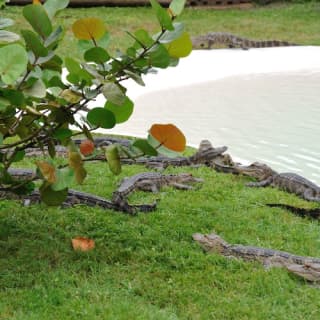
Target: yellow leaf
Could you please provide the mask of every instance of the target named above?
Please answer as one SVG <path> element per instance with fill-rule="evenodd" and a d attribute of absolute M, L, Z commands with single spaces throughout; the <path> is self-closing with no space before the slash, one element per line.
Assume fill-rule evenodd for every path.
<path fill-rule="evenodd" d="M 74 170 L 75 174 L 76 181 L 80 184 L 83 182 L 86 176 L 86 171 L 83 166 L 83 163 L 81 155 L 78 152 L 72 151 L 69 150 L 68 158 L 69 160 L 69 166 Z"/>
<path fill-rule="evenodd" d="M 55 167 L 47 162 L 45 161 L 37 161 L 36 163 L 42 175 L 45 179 L 47 181 L 51 184 L 55 183 L 56 181 L 56 176 Z"/>
<path fill-rule="evenodd" d="M 82 97 L 80 93 L 73 91 L 69 89 L 64 89 L 60 94 L 60 96 L 68 102 L 72 103 L 76 103 L 80 101 Z"/>
<path fill-rule="evenodd" d="M 94 240 L 88 238 L 82 237 L 76 237 L 71 240 L 72 242 L 72 246 L 75 251 L 89 251 L 95 248 L 95 244 Z"/>
<path fill-rule="evenodd" d="M 188 33 L 184 32 L 178 39 L 176 39 L 170 43 L 167 47 L 170 56 L 176 58 L 180 58 L 188 56 L 191 53 L 192 49 L 192 43 L 190 37 Z"/>
<path fill-rule="evenodd" d="M 104 23 L 101 19 L 95 18 L 83 18 L 78 20 L 73 24 L 72 29 L 74 35 L 77 39 L 84 40 L 96 40 L 100 38 L 105 34 L 106 30 Z"/>
<path fill-rule="evenodd" d="M 163 146 L 173 151 L 180 152 L 184 151 L 186 144 L 186 139 L 184 135 L 175 125 L 171 124 L 153 124 L 149 132 L 152 136 L 154 138 Z"/>
<path fill-rule="evenodd" d="M 40 4 L 41 5 L 42 4 L 40 0 L 33 0 L 33 2 L 31 3 L 36 4 Z"/>

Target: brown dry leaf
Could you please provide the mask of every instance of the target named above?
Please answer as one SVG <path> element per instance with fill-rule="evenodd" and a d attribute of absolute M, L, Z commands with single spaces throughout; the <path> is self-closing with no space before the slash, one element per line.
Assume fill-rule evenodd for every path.
<path fill-rule="evenodd" d="M 45 179 L 46 180 L 50 183 L 52 184 L 56 182 L 57 178 L 56 179 L 56 174 L 55 167 L 49 163 L 45 161 L 36 161 L 36 165 L 37 165 L 41 173 Z"/>
<path fill-rule="evenodd" d="M 184 135 L 175 125 L 171 124 L 153 124 L 149 132 L 160 144 L 173 151 L 180 152 L 184 151 L 186 144 L 186 139 Z"/>
<path fill-rule="evenodd" d="M 74 35 L 77 39 L 84 40 L 90 40 L 95 39 L 95 40 L 99 39 L 105 34 L 106 30 L 104 23 L 101 19 L 95 18 L 81 18 L 83 19 L 79 19 L 73 24 L 72 29 Z"/>
<path fill-rule="evenodd" d="M 76 237 L 71 240 L 72 242 L 72 246 L 75 251 L 84 251 L 82 252 L 93 250 L 95 246 L 95 244 L 94 240 L 88 238 L 82 237 Z"/>

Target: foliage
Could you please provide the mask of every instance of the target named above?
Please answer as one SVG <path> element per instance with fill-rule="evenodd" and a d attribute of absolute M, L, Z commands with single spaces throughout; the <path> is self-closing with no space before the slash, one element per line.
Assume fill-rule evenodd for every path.
<path fill-rule="evenodd" d="M 74 145 L 71 138 L 78 134 L 85 134 L 88 140 L 92 140 L 91 132 L 99 128 L 109 129 L 129 119 L 133 111 L 133 103 L 126 94 L 126 89 L 122 82 L 130 78 L 144 86 L 142 76 L 156 68 L 165 68 L 177 65 L 179 58 L 187 56 L 191 51 L 191 41 L 181 22 L 175 22 L 177 15 L 181 13 L 185 0 L 174 0 L 167 11 L 154 0 L 150 0 L 161 30 L 153 35 L 142 29 L 128 33 L 134 42 L 124 51 L 118 50 L 115 56 L 108 51 L 109 33 L 101 19 L 94 17 L 79 18 L 72 26 L 73 33 L 84 50 L 82 62 L 70 56 L 63 60 L 56 52 L 65 31 L 61 26 L 55 27 L 52 22 L 53 17 L 68 5 L 68 1 L 47 0 L 43 6 L 39 1 L 24 7 L 22 13 L 33 30 L 21 30 L 21 37 L 5 29 L 13 24 L 13 20 L 0 18 L 0 184 L 1 190 L 8 190 L 18 193 L 28 193 L 34 189 L 33 177 L 26 181 L 16 180 L 9 174 L 8 170 L 12 164 L 23 159 L 27 148 L 36 147 L 49 151 L 50 159 L 36 162 L 37 168 L 37 178 L 41 177 L 42 183 L 39 189 L 43 201 L 49 205 L 57 205 L 65 199 L 70 184 L 75 179 L 80 185 L 86 177 L 85 161 L 91 159 L 92 155 L 105 154 L 111 171 L 118 175 L 121 171 L 120 158 L 125 157 L 134 158 L 143 155 L 154 155 L 160 152 L 171 156 L 184 150 L 185 139 L 182 133 L 173 125 L 164 126 L 160 135 L 150 130 L 149 139 L 135 143 L 127 150 L 117 144 L 106 149 L 95 149 L 87 145 L 81 147 L 82 151 Z M 68 147 L 68 162 L 63 164 L 57 162 L 55 158 L 55 146 L 58 143 Z M 88 105 L 101 93 L 107 100 L 104 106 L 97 105 L 88 112 Z M 66 81 L 62 76 L 63 66 L 67 69 Z M 77 132 L 72 131 L 76 127 Z M 178 138 L 174 137 L 177 132 Z"/>

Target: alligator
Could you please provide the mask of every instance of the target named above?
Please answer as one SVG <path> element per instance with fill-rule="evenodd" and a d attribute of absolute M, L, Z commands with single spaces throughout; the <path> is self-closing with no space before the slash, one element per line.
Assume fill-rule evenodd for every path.
<path fill-rule="evenodd" d="M 310 209 L 295 207 L 290 205 L 278 203 L 267 203 L 266 205 L 270 207 L 276 207 L 288 210 L 297 215 L 301 217 L 309 217 L 315 219 L 320 219 L 320 208 L 316 208 Z"/>
<path fill-rule="evenodd" d="M 212 49 L 213 46 L 220 46 L 224 45 L 230 48 L 241 48 L 246 50 L 250 48 L 274 47 L 283 46 L 296 46 L 297 44 L 285 41 L 275 40 L 253 40 L 242 37 L 226 32 L 210 32 L 209 34 L 197 36 L 192 38 L 192 44 L 194 49 Z"/>
<path fill-rule="evenodd" d="M 180 189 L 188 190 L 193 187 L 185 183 L 199 182 L 203 182 L 202 179 L 193 177 L 193 175 L 188 173 L 176 174 L 170 174 L 164 175 L 160 173 L 156 172 L 146 172 L 137 174 L 129 178 L 124 179 L 121 183 L 117 190 L 113 194 L 112 201 L 120 205 L 120 207 L 123 203 L 126 207 L 128 195 L 137 190 L 157 192 L 164 186 L 171 186 Z"/>
<path fill-rule="evenodd" d="M 301 256 L 296 255 L 283 251 L 276 250 L 253 246 L 233 245 L 228 243 L 215 233 L 207 235 L 197 233 L 193 235 L 193 239 L 200 244 L 204 250 L 210 253 L 217 253 L 227 257 L 240 258 L 250 261 L 260 261 L 266 268 L 275 267 L 284 267 L 289 271 L 309 281 L 315 282 L 320 280 L 320 258 Z"/>
<path fill-rule="evenodd" d="M 293 173 L 278 173 L 271 168 L 267 165 L 259 162 L 255 162 L 248 166 L 244 166 L 235 164 L 234 166 L 229 166 L 218 164 L 216 165 L 216 169 L 226 173 L 241 174 L 256 178 L 259 182 L 251 182 L 246 184 L 246 186 L 251 187 L 264 187 L 269 186 L 276 187 L 287 192 L 295 194 L 308 201 L 320 202 L 320 187 L 315 184 L 307 179 L 297 174 Z"/>

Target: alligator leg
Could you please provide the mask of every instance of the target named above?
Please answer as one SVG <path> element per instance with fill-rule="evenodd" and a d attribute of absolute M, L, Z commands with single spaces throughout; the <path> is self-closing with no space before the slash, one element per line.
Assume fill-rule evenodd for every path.
<path fill-rule="evenodd" d="M 273 181 L 273 177 L 271 176 L 266 179 L 259 182 L 251 182 L 246 184 L 246 186 L 251 187 L 265 187 L 271 185 L 271 184 Z"/>

